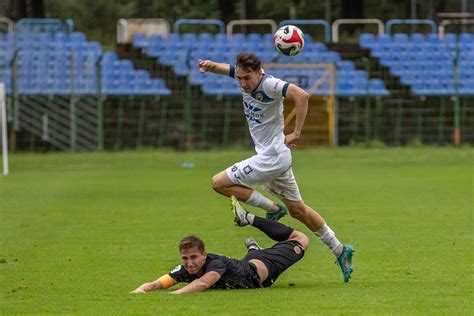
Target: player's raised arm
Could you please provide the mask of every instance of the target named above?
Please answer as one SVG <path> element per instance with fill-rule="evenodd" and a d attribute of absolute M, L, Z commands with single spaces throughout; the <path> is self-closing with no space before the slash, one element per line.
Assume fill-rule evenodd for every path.
<path fill-rule="evenodd" d="M 214 271 L 210 271 L 201 276 L 200 278 L 193 281 L 184 287 L 178 290 L 172 292 L 169 294 L 182 294 L 194 292 L 201 292 L 206 290 L 216 283 L 221 277 L 219 273 Z"/>
<path fill-rule="evenodd" d="M 207 72 L 212 72 L 218 74 L 229 76 L 230 72 L 230 65 L 225 63 L 217 63 L 210 60 L 203 60 L 199 59 L 198 62 L 199 71 L 202 73 Z"/>
<path fill-rule="evenodd" d="M 140 286 L 136 289 L 129 293 L 144 293 L 155 290 L 166 289 L 176 284 L 177 282 L 167 274 L 166 274 L 154 281 L 145 283 Z"/>
<path fill-rule="evenodd" d="M 286 98 L 293 102 L 295 106 L 296 110 L 296 114 L 295 125 L 294 131 L 290 134 L 286 135 L 285 140 L 285 144 L 290 148 L 296 145 L 294 144 L 299 138 L 303 127 L 307 112 L 309 99 L 309 94 L 305 91 L 299 87 L 293 84 L 289 84 L 286 96 Z"/>

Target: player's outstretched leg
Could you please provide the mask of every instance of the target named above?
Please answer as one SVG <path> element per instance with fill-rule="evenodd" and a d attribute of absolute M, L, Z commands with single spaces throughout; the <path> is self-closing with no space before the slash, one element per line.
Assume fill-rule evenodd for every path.
<path fill-rule="evenodd" d="M 343 275 L 343 278 L 344 282 L 348 282 L 351 277 L 352 269 L 352 257 L 355 250 L 352 245 L 344 245 L 343 251 L 339 257 L 337 258 L 336 262 L 340 267 L 342 271 Z"/>
<path fill-rule="evenodd" d="M 282 241 L 287 240 L 294 230 L 291 228 L 281 223 L 263 218 L 250 213 L 241 206 L 237 199 L 233 196 L 231 196 L 231 209 L 234 214 L 234 221 L 237 226 L 244 226 L 251 225 L 257 228 L 266 234 L 267 236 L 276 241 Z"/>
<path fill-rule="evenodd" d="M 248 251 L 255 250 L 259 250 L 263 249 L 256 241 L 253 237 L 250 237 L 246 239 L 244 243 Z"/>

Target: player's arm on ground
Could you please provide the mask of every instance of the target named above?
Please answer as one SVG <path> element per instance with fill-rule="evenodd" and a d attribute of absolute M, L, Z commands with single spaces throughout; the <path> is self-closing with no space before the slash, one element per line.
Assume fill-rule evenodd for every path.
<path fill-rule="evenodd" d="M 307 112 L 308 108 L 309 97 L 310 97 L 308 93 L 296 85 L 290 84 L 288 87 L 286 94 L 286 98 L 291 101 L 295 105 L 296 113 L 295 126 L 294 131 L 290 134 L 286 135 L 285 140 L 285 144 L 289 147 L 295 146 L 295 142 L 299 139 L 303 127 Z"/>
<path fill-rule="evenodd" d="M 221 277 L 221 275 L 217 272 L 213 271 L 209 271 L 200 277 L 200 278 L 193 281 L 184 287 L 175 291 L 171 292 L 171 294 L 181 294 L 195 292 L 201 292 L 206 290 L 215 284 Z"/>
<path fill-rule="evenodd" d="M 199 71 L 202 73 L 207 72 L 211 72 L 223 75 L 229 76 L 230 74 L 230 65 L 226 63 L 217 63 L 210 60 L 203 60 L 199 59 L 198 62 Z"/>
<path fill-rule="evenodd" d="M 143 284 L 133 291 L 130 293 L 143 293 L 155 290 L 166 289 L 176 284 L 178 282 L 172 278 L 169 274 L 165 274 L 159 278 L 154 281 L 145 283 Z"/>

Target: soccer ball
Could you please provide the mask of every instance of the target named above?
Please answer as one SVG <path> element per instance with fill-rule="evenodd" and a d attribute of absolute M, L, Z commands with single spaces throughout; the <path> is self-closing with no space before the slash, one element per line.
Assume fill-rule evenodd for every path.
<path fill-rule="evenodd" d="M 293 56 L 299 53 L 303 49 L 304 45 L 304 35 L 302 31 L 297 27 L 293 25 L 285 25 L 277 30 L 274 35 L 274 45 L 276 50 L 280 53 L 287 56 Z"/>

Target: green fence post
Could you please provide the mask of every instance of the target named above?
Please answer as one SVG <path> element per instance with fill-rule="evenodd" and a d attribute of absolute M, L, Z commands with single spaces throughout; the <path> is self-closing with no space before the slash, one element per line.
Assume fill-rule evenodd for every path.
<path fill-rule="evenodd" d="M 75 151 L 76 149 L 77 137 L 77 108 L 76 106 L 78 101 L 78 97 L 75 95 L 70 95 L 69 100 L 70 122 L 70 147 L 71 151 Z"/>
<path fill-rule="evenodd" d="M 395 131 L 395 145 L 398 146 L 400 145 L 401 133 L 402 111 L 403 113 L 403 100 L 399 98 L 398 102 L 396 118 Z"/>
<path fill-rule="evenodd" d="M 114 147 L 115 149 L 119 149 L 122 144 L 122 132 L 123 126 L 124 106 L 124 98 L 127 98 L 123 96 L 120 96 L 119 99 L 118 113 L 116 114 L 118 115 L 116 131 L 116 137 Z"/>
<path fill-rule="evenodd" d="M 230 110 L 231 106 L 230 97 L 224 97 L 225 99 L 225 107 L 224 118 L 223 137 L 223 145 L 226 146 L 228 145 L 229 139 L 230 118 Z"/>
<path fill-rule="evenodd" d="M 210 115 L 210 113 L 208 103 L 206 100 L 203 104 L 200 104 L 202 110 L 201 127 L 201 141 L 205 144 L 207 144 L 208 124 L 208 111 Z"/>
<path fill-rule="evenodd" d="M 382 104 L 381 100 L 382 100 L 380 96 L 376 96 L 375 100 L 376 100 L 375 110 L 374 119 L 374 133 L 373 131 L 374 138 L 376 138 L 380 140 L 382 139 L 379 134 L 380 132 L 380 118 L 381 114 Z"/>
<path fill-rule="evenodd" d="M 370 96 L 366 94 L 365 99 L 365 124 L 364 122 L 365 126 L 364 128 L 365 130 L 365 142 L 368 143 L 371 137 L 370 119 L 371 103 Z"/>
<path fill-rule="evenodd" d="M 455 146 L 460 146 L 461 142 L 461 132 L 460 128 L 461 116 L 460 110 L 461 111 L 460 97 L 458 91 L 454 97 L 454 125 L 453 142 Z"/>
<path fill-rule="evenodd" d="M 416 136 L 420 142 L 421 144 L 422 142 L 422 112 L 425 107 L 426 103 L 426 98 L 425 98 L 421 100 L 419 108 L 415 107 L 416 113 Z"/>
<path fill-rule="evenodd" d="M 145 102 L 145 97 L 141 97 L 140 100 L 140 105 L 138 121 L 137 134 L 136 147 L 138 147 L 142 145 L 143 132 L 145 116 L 146 105 Z"/>
<path fill-rule="evenodd" d="M 370 115 L 371 107 L 371 98 L 369 94 L 369 82 L 368 80 L 365 89 L 366 90 L 365 97 L 365 128 L 364 126 L 365 132 L 365 140 L 366 144 L 370 140 L 371 136 Z M 368 58 L 364 57 L 362 59 L 366 73 L 367 72 L 370 76 L 371 70 L 370 64 Z"/>
<path fill-rule="evenodd" d="M 359 118 L 360 104 L 360 100 L 357 101 L 359 102 L 354 102 L 354 111 L 352 129 L 352 136 L 354 140 L 357 140 L 358 132 Z"/>
<path fill-rule="evenodd" d="M 444 130 L 444 126 L 445 122 L 444 121 L 446 102 L 446 97 L 441 96 L 440 99 L 440 107 L 438 121 L 438 145 L 442 145 L 444 143 L 443 138 Z"/>
<path fill-rule="evenodd" d="M 98 150 L 103 150 L 104 148 L 104 102 L 105 98 L 102 94 L 102 89 L 101 62 L 102 56 L 96 61 L 97 83 L 97 139 L 97 146 Z"/>
<path fill-rule="evenodd" d="M 185 130 L 181 144 L 180 149 L 182 149 L 186 150 L 191 149 L 193 141 L 192 128 L 192 99 L 191 86 L 188 80 L 186 82 L 186 94 L 185 92 L 186 97 L 185 101 L 184 118 Z"/>
<path fill-rule="evenodd" d="M 161 110 L 160 113 L 160 117 L 158 141 L 158 147 L 164 146 L 163 145 L 164 141 L 164 137 L 166 130 L 166 125 L 167 105 L 167 98 L 163 98 L 157 97 L 156 101 L 159 101 L 160 106 Z"/>

